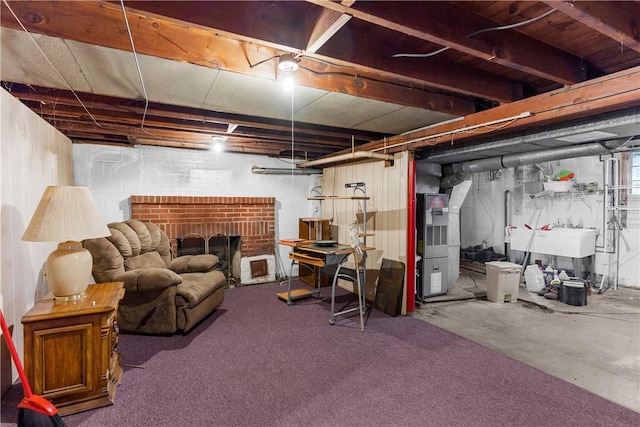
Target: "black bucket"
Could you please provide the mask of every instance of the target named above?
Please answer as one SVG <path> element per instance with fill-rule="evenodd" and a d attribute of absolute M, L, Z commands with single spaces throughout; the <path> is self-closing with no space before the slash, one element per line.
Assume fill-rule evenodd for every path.
<path fill-rule="evenodd" d="M 564 281 L 561 288 L 560 297 L 560 301 L 566 304 L 574 306 L 582 306 L 587 305 L 587 284 L 579 279 L 569 280 Z"/>

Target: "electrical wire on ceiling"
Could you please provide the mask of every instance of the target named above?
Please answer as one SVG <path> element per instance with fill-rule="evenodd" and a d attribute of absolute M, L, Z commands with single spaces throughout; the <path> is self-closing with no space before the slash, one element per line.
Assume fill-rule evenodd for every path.
<path fill-rule="evenodd" d="M 260 61 L 254 64 L 249 63 L 250 68 L 253 68 L 262 64 L 270 61 L 276 58 L 278 58 L 283 55 L 275 55 L 271 57 Z"/>
<path fill-rule="evenodd" d="M 453 136 L 464 133 L 472 133 L 471 130 L 487 127 L 491 130 L 482 133 L 490 133 L 509 125 L 520 119 L 526 118 L 534 115 L 530 112 L 524 112 L 517 115 L 470 126 L 464 126 L 456 129 L 435 134 L 416 138 L 410 139 L 390 145 L 371 149 L 370 152 L 375 152 L 419 142 L 425 142 L 426 145 L 431 146 L 437 145 L 438 143 L 437 139 L 446 136 L 452 136 L 451 143 L 453 145 Z M 506 123 L 505 125 L 498 127 L 492 127 L 495 125 L 503 124 Z"/>
<path fill-rule="evenodd" d="M 459 133 L 468 134 L 482 134 L 494 132 L 498 130 L 502 129 L 512 124 L 519 119 L 517 118 L 512 118 L 512 119 L 506 122 L 501 124 L 492 125 L 488 125 L 484 126 L 489 129 L 488 130 L 476 131 L 471 130 L 465 131 L 463 131 Z"/>
<path fill-rule="evenodd" d="M 343 76 L 353 78 L 359 78 L 368 81 L 404 88 L 409 88 L 415 90 L 420 90 L 426 93 L 432 93 L 438 95 L 442 94 L 439 92 L 425 89 L 424 84 L 420 85 L 413 85 L 412 83 L 404 84 L 378 79 L 374 77 L 361 75 L 344 71 L 318 71 L 311 68 L 300 65 L 298 67 L 316 75 L 320 75 Z M 338 64 L 318 58 L 306 55 L 302 52 L 293 56 L 297 59 L 303 57 L 325 64 L 346 69 L 355 69 L 355 66 Z M 254 64 L 248 63 L 251 69 L 257 66 L 270 61 L 274 59 L 279 58 L 285 54 L 275 55 L 260 61 Z M 415 55 L 419 57 L 423 57 L 430 54 L 402 54 L 408 56 Z M 432 54 L 437 54 L 450 48 L 446 47 Z M 472 101 L 477 104 L 481 104 L 476 100 Z"/>
<path fill-rule="evenodd" d="M 418 90 L 424 93 L 428 93 L 436 95 L 443 95 L 442 92 L 426 89 L 423 82 L 417 82 L 421 85 L 415 85 L 411 82 L 405 83 L 388 81 L 370 76 L 366 76 L 355 73 L 342 72 L 332 71 L 322 72 L 300 65 L 299 68 L 310 72 L 316 75 L 326 75 L 350 77 L 356 79 L 361 79 L 364 81 L 368 81 L 386 85 L 406 89 Z M 470 101 L 481 106 L 481 103 L 476 100 L 472 100 Z M 457 95 L 447 95 L 452 99 L 456 99 Z M 343 68 L 349 68 L 348 66 Z"/>
<path fill-rule="evenodd" d="M 528 20 L 517 23 L 501 26 L 484 29 L 473 32 L 467 35 L 466 37 L 469 38 L 485 32 L 504 30 L 518 28 L 531 24 L 557 11 L 557 9 L 553 8 L 551 10 L 537 17 L 532 18 Z"/>
<path fill-rule="evenodd" d="M 58 71 L 51 61 L 45 53 L 40 47 L 36 41 L 20 20 L 6 0 L 3 0 L 3 2 L 22 29 L 27 35 L 31 40 L 51 67 L 55 73 L 74 96 L 91 119 L 94 123 L 94 124 L 100 128 L 105 128 L 99 124 L 83 102 L 81 100 L 78 95 L 62 75 Z"/>
<path fill-rule="evenodd" d="M 298 61 L 302 56 L 309 59 L 318 62 L 337 67 L 346 68 L 356 68 L 351 65 L 346 65 L 338 64 L 319 58 L 307 55 L 303 52 L 301 52 L 292 56 Z M 262 64 L 270 61 L 274 59 L 279 58 L 284 55 L 292 55 L 285 53 L 278 55 L 274 55 L 266 59 L 257 62 L 253 64 L 249 63 L 250 68 L 253 68 Z"/>
<path fill-rule="evenodd" d="M 293 194 L 294 184 L 294 178 L 295 172 L 294 174 L 295 164 L 295 151 L 294 128 L 294 94 L 295 84 L 293 84 L 290 89 L 291 93 L 291 194 Z"/>
<path fill-rule="evenodd" d="M 121 6 L 127 31 L 129 38 L 138 74 L 143 92 L 145 100 L 145 106 L 142 119 L 140 128 L 144 132 L 150 135 L 155 136 L 144 128 L 144 124 L 145 122 L 149 104 L 149 100 L 143 78 L 138 58 L 129 23 L 124 3 L 124 0 L 121 0 Z"/>
<path fill-rule="evenodd" d="M 554 8 L 549 11 L 537 17 L 532 18 L 528 20 L 517 23 L 483 29 L 467 34 L 465 38 L 470 38 L 480 34 L 488 32 L 519 28 L 533 23 L 557 11 L 558 10 Z M 431 57 L 450 49 L 450 47 L 445 47 L 429 53 L 402 53 L 391 55 L 394 58 L 402 57 L 419 58 Z"/>

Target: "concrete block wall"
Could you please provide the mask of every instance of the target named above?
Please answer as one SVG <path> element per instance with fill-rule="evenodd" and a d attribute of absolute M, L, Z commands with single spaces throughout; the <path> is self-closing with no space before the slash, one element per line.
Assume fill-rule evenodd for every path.
<path fill-rule="evenodd" d="M 258 175 L 251 172 L 252 166 L 281 169 L 290 167 L 290 160 L 254 155 L 148 146 L 143 145 L 122 147 L 82 144 L 73 144 L 74 184 L 88 186 L 107 222 L 121 221 L 131 218 L 130 196 L 135 195 L 172 196 L 269 197 L 275 198 L 275 240 L 298 237 L 298 218 L 316 215 L 307 197 L 312 188 L 318 185 L 318 175 Z M 279 273 L 284 269 L 289 273 L 288 247 L 278 246 L 276 251 Z"/>

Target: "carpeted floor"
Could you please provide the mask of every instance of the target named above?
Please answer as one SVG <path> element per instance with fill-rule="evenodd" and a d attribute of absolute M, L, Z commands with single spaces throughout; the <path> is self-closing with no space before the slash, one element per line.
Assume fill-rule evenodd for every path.
<path fill-rule="evenodd" d="M 68 426 L 386 426 L 410 425 L 431 426 L 613 426 L 640 425 L 640 414 L 610 402 L 563 381 L 413 317 L 391 317 L 374 310 L 368 315 L 365 332 L 360 331 L 357 317 L 339 317 L 335 326 L 328 325 L 329 302 L 313 299 L 300 300 L 290 307 L 276 298 L 278 283 L 228 289 L 221 309 L 186 336 L 157 337 L 121 334 L 119 348 L 126 366 L 123 380 L 116 393 L 115 405 L 64 417 Z M 2 426 L 15 425 L 17 418 L 15 406 L 22 396 L 21 386 L 14 386 L 2 400 Z"/>

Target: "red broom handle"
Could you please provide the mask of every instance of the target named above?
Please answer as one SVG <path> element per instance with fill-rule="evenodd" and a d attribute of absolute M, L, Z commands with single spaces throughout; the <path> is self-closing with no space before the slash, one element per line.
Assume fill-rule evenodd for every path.
<path fill-rule="evenodd" d="M 20 379 L 22 383 L 24 393 L 27 398 L 31 398 L 33 394 L 29 384 L 25 373 L 11 336 L 6 323 L 4 316 L 0 309 L 0 323 L 2 331 L 4 337 L 19 375 Z"/>

